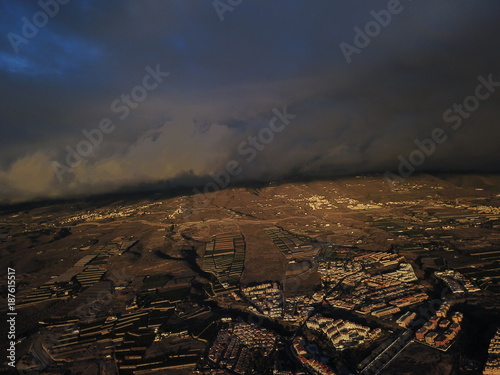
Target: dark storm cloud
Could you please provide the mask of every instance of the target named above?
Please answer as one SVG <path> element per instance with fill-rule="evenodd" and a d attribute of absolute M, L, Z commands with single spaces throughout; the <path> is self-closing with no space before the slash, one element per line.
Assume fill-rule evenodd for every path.
<path fill-rule="evenodd" d="M 0 6 L 0 69 L 2 108 L 0 115 L 0 199 L 15 201 L 37 198 L 100 193 L 134 185 L 173 179 L 191 182 L 223 168 L 228 160 L 239 160 L 243 172 L 234 180 L 275 179 L 293 175 L 329 175 L 382 171 L 397 168 L 398 155 L 407 156 L 415 147 L 413 140 L 427 138 L 435 127 L 450 128 L 443 120 L 444 111 L 473 94 L 480 75 L 500 81 L 500 26 L 497 22 L 500 6 L 496 1 L 443 0 L 438 3 L 401 1 L 402 12 L 393 15 L 390 23 L 348 64 L 339 46 L 342 41 L 354 45 L 354 26 L 362 28 L 374 18 L 369 11 L 387 9 L 389 1 L 323 2 L 291 1 L 257 2 L 244 1 L 220 20 L 211 2 L 183 1 L 68 1 L 29 42 L 19 44 L 17 54 L 7 36 L 12 32 L 22 36 L 23 17 L 30 19 L 41 7 L 34 1 L 4 1 Z M 500 159 L 497 143 L 500 91 L 481 103 L 479 107 L 425 162 L 419 170 L 496 170 Z M 95 129 L 106 116 L 113 120 L 115 131 L 104 135 L 102 144 L 59 182 L 51 162 L 65 162 L 67 145 L 75 148 L 84 137 L 81 131 Z M 240 144 L 269 125 L 274 108 L 282 111 L 284 106 L 297 117 L 249 163 L 238 151 Z M 147 66 L 158 66 L 171 74 L 122 120 L 111 109 L 111 103 L 142 83 Z"/>

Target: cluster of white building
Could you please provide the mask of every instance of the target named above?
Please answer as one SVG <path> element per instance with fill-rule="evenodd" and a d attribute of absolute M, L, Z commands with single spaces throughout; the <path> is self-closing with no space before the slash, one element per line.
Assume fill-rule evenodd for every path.
<path fill-rule="evenodd" d="M 399 269 L 393 272 L 384 274 L 385 277 L 394 279 L 403 282 L 407 283 L 417 281 L 418 279 L 410 263 L 400 263 L 399 265 Z"/>
<path fill-rule="evenodd" d="M 283 320 L 290 322 L 302 322 L 307 319 L 310 313 L 314 310 L 313 303 L 319 302 L 317 298 L 311 297 L 311 298 L 303 296 L 299 296 L 295 297 L 292 297 L 285 300 L 283 315 Z M 322 294 L 321 297 L 322 300 Z"/>
<path fill-rule="evenodd" d="M 265 283 L 254 286 L 242 288 L 241 291 L 245 296 L 256 308 L 262 314 L 271 318 L 282 318 L 283 314 L 283 294 L 277 283 Z"/>
<path fill-rule="evenodd" d="M 412 305 L 427 300 L 429 296 L 421 291 L 421 287 L 413 283 L 418 280 L 411 264 L 402 261 L 395 271 L 372 275 L 362 269 L 358 272 L 348 274 L 339 280 L 344 286 L 352 288 L 349 295 L 344 295 L 340 298 L 335 292 L 325 299 L 332 307 L 347 310 L 355 310 L 362 314 L 371 314 L 378 317 L 392 315 L 400 311 L 400 307 Z M 351 270 L 357 269 L 354 265 L 363 263 L 367 265 L 396 262 L 402 260 L 388 253 L 374 253 L 357 257 L 359 261 L 349 262 L 331 262 L 333 267 L 329 265 L 324 267 L 325 271 L 333 270 L 335 276 L 328 277 L 340 277 L 340 270 L 342 270 L 342 263 L 349 266 Z"/>
<path fill-rule="evenodd" d="M 300 336 L 296 336 L 292 343 L 293 352 L 299 362 L 306 368 L 313 371 L 313 373 L 321 375 L 335 375 L 335 372 L 329 367 L 322 362 L 321 362 L 313 356 L 312 357 L 305 348 L 306 342 L 304 338 Z"/>
<path fill-rule="evenodd" d="M 274 349 L 278 338 L 278 335 L 263 328 L 259 328 L 247 323 L 236 323 L 232 322 L 227 324 L 224 328 L 220 330 L 208 353 L 208 359 L 219 367 L 230 369 L 235 373 L 243 375 L 248 373 L 253 350 L 258 350 L 265 357 L 269 355 Z"/>
<path fill-rule="evenodd" d="M 267 330 L 263 328 L 258 328 L 248 323 L 231 323 L 229 329 L 231 330 L 232 327 L 232 334 L 236 335 L 244 344 L 250 348 L 259 348 L 264 350 L 263 354 L 266 356 L 273 350 L 275 344 L 278 337 L 274 332 Z"/>
<path fill-rule="evenodd" d="M 500 329 L 497 329 L 495 335 L 490 342 L 488 352 L 488 359 L 483 372 L 484 375 L 500 375 Z"/>
<path fill-rule="evenodd" d="M 339 319 L 332 319 L 317 315 L 315 315 L 309 319 L 306 323 L 307 328 L 320 332 L 328 338 L 337 350 L 342 350 L 354 347 L 359 345 L 366 341 L 373 339 L 381 333 L 380 329 L 373 330 L 368 327 L 345 320 Z"/>
<path fill-rule="evenodd" d="M 338 208 L 338 207 L 331 203 L 325 196 L 317 195 L 313 195 L 309 197 L 299 198 L 289 198 L 290 201 L 295 202 L 303 203 L 308 204 L 310 208 L 314 210 L 323 209 L 333 209 Z"/>
<path fill-rule="evenodd" d="M 477 292 L 481 290 L 476 286 L 461 273 L 454 270 L 446 270 L 441 272 L 434 272 L 435 276 L 442 280 L 446 284 L 453 294 L 470 293 Z"/>
<path fill-rule="evenodd" d="M 330 261 L 328 262 L 320 262 L 319 264 L 318 271 L 320 275 L 323 282 L 335 284 L 347 276 L 358 273 L 362 271 L 362 267 L 359 262 L 345 261 Z"/>

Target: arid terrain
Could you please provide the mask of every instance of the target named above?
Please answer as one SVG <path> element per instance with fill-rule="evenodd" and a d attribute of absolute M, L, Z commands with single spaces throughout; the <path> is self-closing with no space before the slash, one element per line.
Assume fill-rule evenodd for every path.
<path fill-rule="evenodd" d="M 428 302 L 411 305 L 410 312 L 436 299 L 451 304 L 451 311 L 464 313 L 464 328 L 446 351 L 416 342 L 410 343 L 383 365 L 382 374 L 422 374 L 480 373 L 488 357 L 488 344 L 500 320 L 500 175 L 419 175 L 393 185 L 381 176 L 355 176 L 331 180 L 276 183 L 249 187 L 234 187 L 204 195 L 155 193 L 99 197 L 92 199 L 10 206 L 0 209 L 0 253 L 4 266 L 0 271 L 3 280 L 7 280 L 7 267 L 14 269 L 16 277 L 16 361 L 18 368 L 61 374 L 66 370 L 81 374 L 148 373 L 155 365 L 140 370 L 134 361 L 168 355 L 170 359 L 153 373 L 190 374 L 195 368 L 203 374 L 211 366 L 208 352 L 224 317 L 246 320 L 249 312 L 267 321 L 262 326 L 278 335 L 276 350 L 269 354 L 273 361 L 283 355 L 293 364 L 280 370 L 278 365 L 263 366 L 254 355 L 248 366 L 270 373 L 303 373 L 309 365 L 300 366 L 287 347 L 295 336 L 304 320 L 286 322 L 264 311 L 258 299 L 252 302 L 251 286 L 270 283 L 266 293 L 282 293 L 279 309 L 285 309 L 287 299 L 311 297 L 310 306 L 318 314 L 361 322 L 371 328 L 381 327 L 384 339 L 399 334 L 397 320 L 407 309 L 388 316 L 367 318 L 354 308 L 345 316 L 335 308 L 324 313 L 331 292 L 337 293 L 337 285 L 327 283 L 320 272 L 325 260 L 330 261 L 349 248 L 354 260 L 373 253 L 386 253 L 410 264 L 418 281 L 411 281 Z M 338 351 L 309 332 L 303 332 L 305 339 L 316 342 L 330 366 L 340 373 L 363 370 L 350 361 L 375 349 L 377 341 L 362 352 Z M 150 319 L 119 336 L 118 324 L 91 343 L 82 340 L 85 325 L 102 324 L 141 311 L 147 312 Z M 459 272 L 478 288 L 475 292 L 458 294 L 450 290 L 440 272 L 452 269 Z M 87 348 L 83 356 L 72 364 L 68 360 L 79 351 L 64 353 L 60 337 L 69 334 L 61 328 L 71 324 L 75 333 L 75 348 Z M 144 352 L 121 356 L 130 335 L 144 335 Z M 363 267 L 370 275 L 384 274 L 393 264 L 381 269 L 380 263 L 375 268 Z M 2 315 L 7 312 L 7 287 L 4 283 L 0 304 Z M 110 296 L 104 303 L 98 298 L 103 287 Z M 83 315 L 76 312 L 83 304 L 91 310 Z M 347 287 L 339 291 L 339 301 L 351 290 Z M 1 336 L 6 338 L 8 327 L 2 323 Z M 51 341 L 47 338 L 51 333 L 60 338 Z"/>

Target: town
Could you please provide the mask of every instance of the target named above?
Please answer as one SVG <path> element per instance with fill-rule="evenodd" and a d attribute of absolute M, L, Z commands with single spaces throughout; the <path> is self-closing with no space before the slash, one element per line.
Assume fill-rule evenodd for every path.
<path fill-rule="evenodd" d="M 491 204 L 498 196 L 476 206 L 425 197 L 431 192 L 441 192 L 438 186 L 414 182 L 399 187 L 408 191 L 403 202 L 382 198 L 368 201 L 351 192 L 371 182 L 369 177 L 358 177 L 343 183 L 288 184 L 263 188 L 257 195 L 241 188 L 237 193 L 247 201 L 215 208 L 189 209 L 190 198 L 185 196 L 133 204 L 118 203 L 115 207 L 70 209 L 67 216 L 51 221 L 49 215 L 33 212 L 35 219 L 11 230 L 2 240 L 5 244 L 14 243 L 27 233 L 38 233 L 32 245 L 40 259 L 62 243 L 65 250 L 54 255 L 50 268 L 16 259 L 17 296 L 16 309 L 34 334 L 27 334 L 26 327 L 18 326 L 16 367 L 20 370 L 51 374 L 67 370 L 97 374 L 275 374 L 393 374 L 409 362 L 435 358 L 457 368 L 483 370 L 485 374 L 499 373 L 496 294 L 500 289 L 495 276 L 500 270 L 498 255 L 492 244 L 497 242 L 500 216 Z M 468 351 L 481 349 L 482 362 L 466 360 Z M 412 215 L 402 214 L 396 208 L 400 205 L 412 206 Z M 212 194 L 214 203 L 226 192 Z M 10 218 L 17 221 L 24 214 L 13 213 Z M 290 216 L 291 211 L 302 212 L 301 218 Z M 101 229 L 110 233 L 94 239 Z M 475 188 L 470 195 L 484 194 Z M 394 198 L 399 192 L 385 193 Z M 26 271 L 30 266 L 37 272 Z"/>

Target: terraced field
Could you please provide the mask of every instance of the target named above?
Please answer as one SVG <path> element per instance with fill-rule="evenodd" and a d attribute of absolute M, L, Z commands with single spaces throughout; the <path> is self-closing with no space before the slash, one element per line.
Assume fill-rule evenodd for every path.
<path fill-rule="evenodd" d="M 241 233 L 233 234 L 229 233 L 217 235 L 206 244 L 206 250 L 202 260 L 202 269 L 206 272 L 212 274 L 215 278 L 212 284 L 212 289 L 215 294 L 234 290 L 238 288 L 241 275 L 243 271 L 246 246 L 244 237 Z"/>

